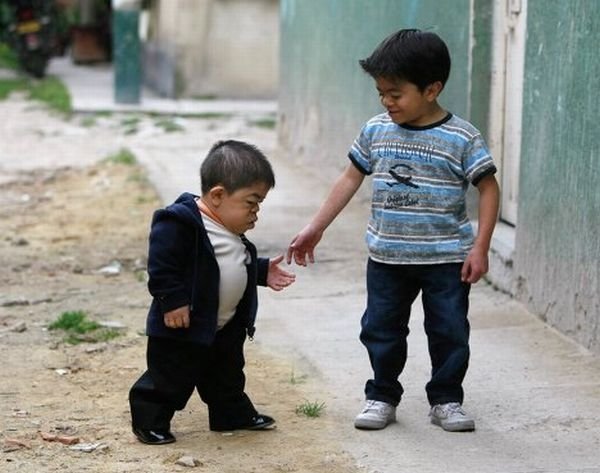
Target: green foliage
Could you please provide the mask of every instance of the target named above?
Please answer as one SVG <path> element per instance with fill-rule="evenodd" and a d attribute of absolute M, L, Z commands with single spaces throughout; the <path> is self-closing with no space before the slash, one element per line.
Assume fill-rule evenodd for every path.
<path fill-rule="evenodd" d="M 121 148 L 119 151 L 113 154 L 106 157 L 104 161 L 117 164 L 122 164 L 131 166 L 136 165 L 137 159 L 134 153 L 127 148 Z"/>
<path fill-rule="evenodd" d="M 54 77 L 46 77 L 45 79 L 38 81 L 29 80 L 29 97 L 35 100 L 38 100 L 47 104 L 52 109 L 65 114 L 70 114 L 72 110 L 71 107 L 71 99 L 67 89 L 61 81 Z"/>
<path fill-rule="evenodd" d="M 25 81 L 18 79 L 0 79 L 0 100 L 4 100 L 13 92 L 19 90 L 27 90 L 27 85 Z"/>
<path fill-rule="evenodd" d="M 232 116 L 230 113 L 214 112 L 206 112 L 204 113 L 195 113 L 186 115 L 186 117 L 190 118 L 201 119 L 221 119 L 228 118 Z"/>
<path fill-rule="evenodd" d="M 25 91 L 30 99 L 37 100 L 42 102 L 52 109 L 67 115 L 71 114 L 71 101 L 70 96 L 66 88 L 61 81 L 54 77 L 47 77 L 41 80 L 35 80 L 23 77 L 18 79 L 0 79 L 0 100 L 6 99 L 13 91 Z"/>
<path fill-rule="evenodd" d="M 301 384 L 305 382 L 306 382 L 307 376 L 307 375 L 296 376 L 294 370 L 292 370 L 290 377 L 290 382 L 292 385 Z"/>
<path fill-rule="evenodd" d="M 50 324 L 48 328 L 51 330 L 62 329 L 60 330 L 70 331 L 81 334 L 100 328 L 100 325 L 87 319 L 87 314 L 83 311 L 68 311 L 62 313 L 57 320 Z"/>
<path fill-rule="evenodd" d="M 274 129 L 276 126 L 277 122 L 275 118 L 264 118 L 260 119 L 249 121 L 249 125 L 269 129 Z"/>
<path fill-rule="evenodd" d="M 5 43 L 0 43 L 0 68 L 15 70 L 18 68 L 18 61 L 16 56 L 10 47 Z"/>
<path fill-rule="evenodd" d="M 184 130 L 184 127 L 179 124 L 172 118 L 163 118 L 158 120 L 154 123 L 157 127 L 161 128 L 168 133 L 182 131 Z"/>
<path fill-rule="evenodd" d="M 97 122 L 97 118 L 94 116 L 86 116 L 81 119 L 80 124 L 82 127 L 86 127 L 87 128 L 95 126 Z"/>
<path fill-rule="evenodd" d="M 87 314 L 83 311 L 68 311 L 62 313 L 57 319 L 48 326 L 48 330 L 61 330 L 65 332 L 64 342 L 70 344 L 78 344 L 83 342 L 94 343 L 110 340 L 120 335 L 119 330 L 104 328 L 96 322 L 88 319 Z"/>
<path fill-rule="evenodd" d="M 303 415 L 310 418 L 315 418 L 320 416 L 325 408 L 325 403 L 313 402 L 306 401 L 296 407 L 295 412 L 298 415 Z"/>

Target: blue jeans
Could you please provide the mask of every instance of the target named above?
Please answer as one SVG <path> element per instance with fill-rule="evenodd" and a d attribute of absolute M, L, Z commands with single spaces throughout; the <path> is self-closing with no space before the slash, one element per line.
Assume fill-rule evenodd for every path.
<path fill-rule="evenodd" d="M 462 383 L 467 370 L 469 358 L 469 338 L 470 326 L 467 318 L 469 299 L 470 284 L 461 282 L 460 275 L 462 263 L 426 265 L 393 265 L 379 263 L 369 259 L 367 267 L 367 307 L 361 321 L 362 328 L 360 339 L 368 351 L 374 378 L 367 381 L 365 389 L 366 398 L 398 405 L 404 390 L 398 379 L 406 364 L 408 327 L 412 304 L 421 290 L 424 313 L 424 324 L 432 367 L 430 380 L 425 387 L 430 405 L 451 402 L 463 402 L 463 392 Z"/>

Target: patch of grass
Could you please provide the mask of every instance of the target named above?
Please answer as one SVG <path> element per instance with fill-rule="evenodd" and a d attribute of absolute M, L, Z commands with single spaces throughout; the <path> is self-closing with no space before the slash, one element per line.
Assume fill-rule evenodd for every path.
<path fill-rule="evenodd" d="M 0 68 L 15 70 L 18 68 L 18 60 L 16 56 L 10 47 L 5 43 L 0 43 Z"/>
<path fill-rule="evenodd" d="M 104 328 L 96 322 L 88 319 L 87 314 L 83 311 L 68 311 L 62 313 L 57 319 L 48 326 L 48 330 L 61 330 L 65 332 L 64 342 L 73 345 L 85 342 L 92 343 L 107 341 L 119 337 L 120 333 L 117 329 Z"/>
<path fill-rule="evenodd" d="M 6 99 L 10 93 L 20 90 L 26 92 L 29 98 L 35 100 L 43 102 L 51 109 L 69 116 L 72 110 L 71 105 L 71 99 L 67 89 L 61 81 L 54 77 L 47 77 L 41 80 L 35 80 L 24 77 L 19 79 L 0 79 L 0 100 Z"/>
<path fill-rule="evenodd" d="M 124 128 L 124 134 L 129 135 L 136 134 L 139 130 L 138 126 L 141 122 L 141 118 L 136 116 L 132 116 L 124 118 L 119 122 Z"/>
<path fill-rule="evenodd" d="M 0 79 L 0 100 L 4 100 L 13 92 L 19 90 L 27 90 L 27 83 L 25 80 L 17 79 Z"/>
<path fill-rule="evenodd" d="M 87 128 L 95 126 L 97 123 L 97 119 L 96 117 L 92 115 L 93 116 L 86 116 L 81 119 L 80 124 L 82 126 Z"/>
<path fill-rule="evenodd" d="M 307 375 L 296 376 L 294 370 L 292 370 L 290 377 L 290 383 L 293 385 L 301 384 L 305 382 L 306 382 L 307 376 Z"/>
<path fill-rule="evenodd" d="M 53 330 L 60 329 L 65 331 L 69 331 L 81 334 L 100 328 L 100 325 L 87 319 L 87 314 L 83 311 L 68 311 L 62 313 L 59 318 L 48 326 L 49 330 Z"/>
<path fill-rule="evenodd" d="M 121 148 L 119 151 L 106 157 L 104 161 L 116 164 L 122 164 L 131 166 L 136 164 L 137 159 L 134 153 L 127 148 Z"/>
<path fill-rule="evenodd" d="M 121 125 L 126 126 L 135 126 L 139 124 L 141 120 L 141 118 L 136 116 L 130 116 L 132 117 L 127 117 L 123 118 L 120 122 Z"/>
<path fill-rule="evenodd" d="M 298 415 L 303 415 L 310 418 L 316 418 L 320 416 L 325 408 L 325 403 L 313 402 L 306 401 L 296 407 L 295 412 Z"/>
<path fill-rule="evenodd" d="M 167 133 L 175 132 L 184 131 L 184 127 L 176 122 L 174 118 L 163 118 L 155 121 L 154 125 L 158 127 L 163 129 Z"/>
<path fill-rule="evenodd" d="M 208 94 L 204 95 L 196 95 L 192 96 L 192 99 L 197 100 L 216 100 L 218 97 L 215 95 Z"/>
<path fill-rule="evenodd" d="M 197 113 L 186 115 L 187 118 L 202 119 L 220 119 L 227 118 L 231 117 L 232 114 L 228 113 L 214 112 L 206 112 L 204 113 Z"/>
<path fill-rule="evenodd" d="M 29 81 L 29 98 L 43 102 L 52 109 L 67 115 L 71 113 L 71 99 L 67 89 L 61 81 L 54 77 L 47 77 L 40 81 Z"/>
<path fill-rule="evenodd" d="M 273 129 L 276 127 L 277 121 L 275 118 L 264 118 L 260 119 L 254 120 L 247 122 L 250 124 L 248 125 L 269 129 Z"/>

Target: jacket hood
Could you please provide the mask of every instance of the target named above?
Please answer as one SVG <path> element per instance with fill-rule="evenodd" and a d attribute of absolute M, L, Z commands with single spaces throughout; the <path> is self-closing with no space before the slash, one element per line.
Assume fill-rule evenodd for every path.
<path fill-rule="evenodd" d="M 153 218 L 153 224 L 165 218 L 175 218 L 189 225 L 204 227 L 202 219 L 195 200 L 199 196 L 189 193 L 183 193 L 176 199 L 174 203 L 169 205 L 165 208 L 156 211 Z"/>

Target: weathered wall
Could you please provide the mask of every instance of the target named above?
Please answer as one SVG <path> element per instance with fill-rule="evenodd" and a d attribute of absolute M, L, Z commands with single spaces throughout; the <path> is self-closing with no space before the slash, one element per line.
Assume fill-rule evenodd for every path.
<path fill-rule="evenodd" d="M 164 68 L 149 74 L 159 80 L 172 81 L 174 95 L 186 97 L 203 96 L 213 96 L 235 98 L 275 98 L 277 94 L 279 71 L 279 0 L 163 0 L 156 3 L 152 13 L 150 37 L 147 49 L 150 54 L 150 67 Z"/>
<path fill-rule="evenodd" d="M 318 165 L 320 172 L 333 177 L 347 162 L 345 156 L 362 123 L 381 109 L 372 79 L 361 70 L 357 60 L 366 57 L 385 36 L 401 28 L 415 27 L 436 32 L 447 42 L 453 59 L 451 76 L 439 102 L 458 115 L 471 119 L 484 131 L 486 123 L 487 105 L 479 97 L 487 95 L 485 82 L 478 82 L 471 91 L 469 84 L 470 0 L 464 0 L 335 0 L 281 0 L 281 75 L 279 101 L 280 112 L 279 135 L 281 145 L 289 151 L 291 159 Z M 489 73 L 489 41 L 477 43 L 472 68 L 474 76 L 485 81 Z M 475 0 L 476 8 L 482 12 L 477 17 L 476 28 L 489 30 L 491 9 L 489 0 Z M 469 93 L 475 94 L 476 100 L 469 100 Z"/>
<path fill-rule="evenodd" d="M 568 1 L 528 0 L 528 11 L 520 191 L 515 268 L 518 285 L 517 296 L 526 302 L 532 310 L 565 333 L 596 352 L 600 352 L 600 190 L 600 135 L 597 130 L 598 113 L 600 109 L 598 86 L 600 75 L 600 57 L 597 53 L 597 46 L 600 42 L 600 3 L 596 0 L 572 0 Z"/>

